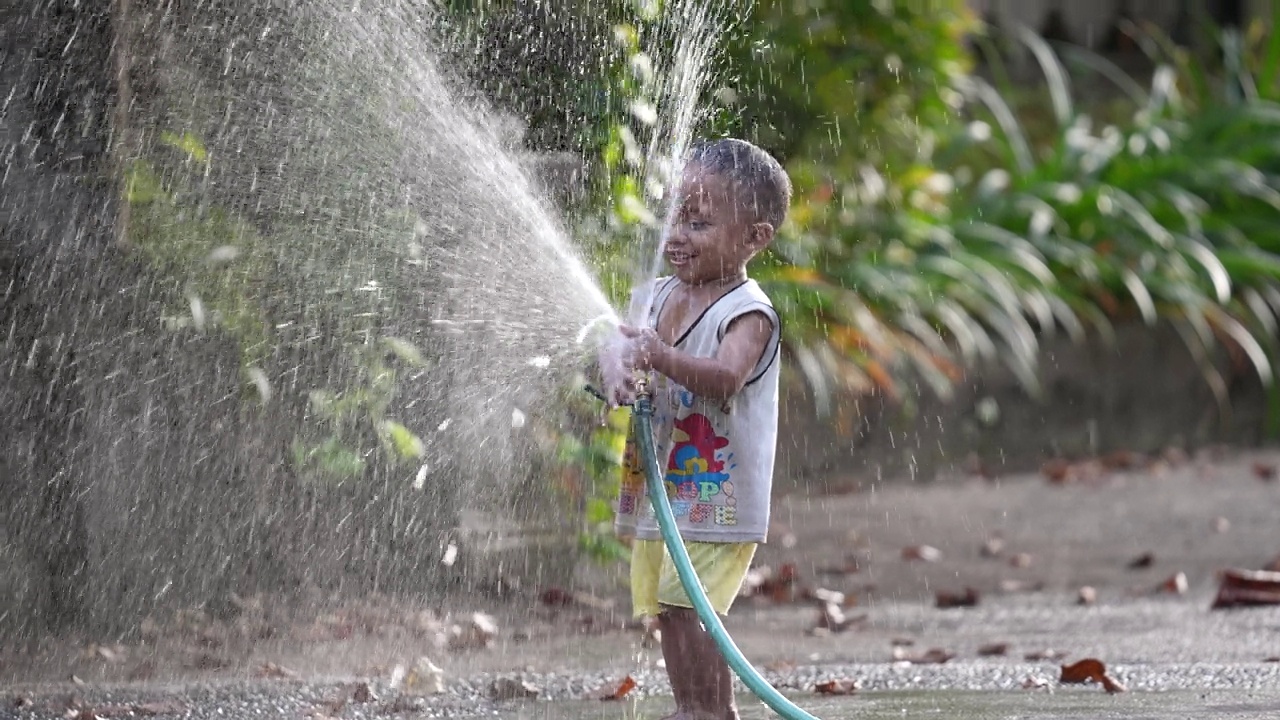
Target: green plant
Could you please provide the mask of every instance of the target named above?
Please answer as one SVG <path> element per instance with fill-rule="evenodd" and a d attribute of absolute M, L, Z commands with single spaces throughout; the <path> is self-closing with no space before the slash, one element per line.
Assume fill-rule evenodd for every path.
<path fill-rule="evenodd" d="M 1039 337 L 1061 329 L 1080 339 L 1089 328 L 1107 334 L 1117 319 L 1170 320 L 1203 362 L 1206 379 L 1225 402 L 1225 383 L 1207 357 L 1211 348 L 1221 344 L 1270 382 L 1275 354 L 1276 311 L 1280 308 L 1280 260 L 1275 229 L 1280 221 L 1280 195 L 1270 170 L 1280 158 L 1273 136 L 1280 122 L 1280 108 L 1261 98 L 1197 109 L 1184 104 L 1171 66 L 1158 69 L 1151 88 L 1134 99 L 1138 109 L 1126 124 L 1098 126 L 1073 104 L 1067 76 L 1057 55 L 1038 37 L 1024 37 L 1044 69 L 1059 133 L 1047 143 L 1035 146 L 996 88 L 973 76 L 958 80 L 972 107 L 969 124 L 940 145 L 930 161 L 892 177 L 865 166 L 848 175 L 816 162 L 794 162 L 791 167 L 800 191 L 789 229 L 760 270 L 790 320 L 788 342 L 810 382 L 819 386 L 834 377 L 843 388 L 859 391 L 878 389 L 898 398 L 906 375 L 922 376 L 945 396 L 958 364 L 981 358 L 1004 360 L 1034 393 Z"/>
<path fill-rule="evenodd" d="M 131 206 L 127 243 L 160 277 L 181 287 L 186 304 L 172 308 L 161 318 L 171 331 L 220 332 L 239 346 L 246 387 L 257 402 L 267 403 L 273 395 L 263 366 L 290 341 L 274 331 L 267 310 L 271 292 L 282 283 L 277 275 L 279 238 L 265 236 L 234 213 L 202 200 L 185 188 L 184 177 L 203 174 L 213 160 L 201 140 L 189 132 L 160 134 L 160 150 L 170 156 L 155 158 L 159 165 L 182 169 L 165 173 L 143 160 L 134 160 L 128 171 L 125 200 Z M 373 324 L 357 321 L 332 323 L 340 332 L 346 363 L 355 368 L 352 379 L 335 389 L 317 389 L 310 392 L 310 410 L 319 423 L 298 429 L 291 456 L 295 471 L 304 476 L 339 481 L 363 477 L 371 450 L 380 450 L 384 461 L 392 463 L 421 459 L 424 443 L 412 432 L 387 414 L 398 387 L 397 365 L 419 369 L 427 364 L 419 350 L 401 338 L 379 336 Z M 338 297 L 330 309 L 338 316 L 348 316 L 345 298 Z"/>

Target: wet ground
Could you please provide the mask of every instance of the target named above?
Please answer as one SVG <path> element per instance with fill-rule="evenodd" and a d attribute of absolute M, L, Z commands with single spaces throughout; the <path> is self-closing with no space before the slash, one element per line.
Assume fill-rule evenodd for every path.
<path fill-rule="evenodd" d="M 1121 471 L 1088 464 L 1070 468 L 1071 482 L 1056 485 L 1041 475 L 907 487 L 866 488 L 838 496 L 781 498 L 776 507 L 777 528 L 759 560 L 772 568 L 793 564 L 801 587 L 841 590 L 852 599 L 841 611 L 853 621 L 843 632 L 813 632 L 819 612 L 814 602 L 752 598 L 741 600 L 726 623 L 741 648 L 773 682 L 818 717 L 1061 718 L 1280 718 L 1280 608 L 1210 611 L 1219 569 L 1264 567 L 1280 553 L 1280 483 L 1273 480 L 1280 454 L 1253 453 L 1147 464 Z M 0 717 L 62 717 L 67 708 L 165 710 L 173 717 L 364 717 L 658 718 L 670 704 L 658 649 L 641 647 L 639 631 L 626 627 L 625 599 L 608 573 L 585 573 L 580 588 L 616 608 L 549 607 L 531 598 L 499 604 L 472 599 L 441 620 L 460 621 L 475 609 L 492 612 L 499 628 L 489 649 L 443 650 L 423 633 L 385 631 L 367 622 L 353 633 L 279 634 L 272 639 L 238 642 L 171 634 L 108 659 L 77 645 L 51 643 L 36 653 L 0 656 Z M 408 667 L 425 654 L 443 669 L 444 693 L 411 700 L 394 681 L 395 665 Z M 1097 657 L 1127 692 L 1108 694 L 1096 685 L 1060 685 L 1060 665 Z M 974 607 L 938 609 L 935 594 L 969 589 L 978 595 Z M 618 703 L 596 699 L 630 674 L 641 686 Z M 815 693 L 815 684 L 829 680 L 858 684 L 855 695 L 833 697 Z M 536 695 L 536 699 L 494 701 L 495 684 Z M 743 695 L 744 718 L 768 718 L 763 708 Z M 904 547 L 929 557 L 921 544 L 938 550 L 933 561 L 905 559 Z M 1078 590 L 1087 584 L 1097 591 L 1093 605 L 1078 604 Z M 267 667 L 287 667 L 291 678 L 272 680 L 262 677 Z M 356 699 L 359 682 L 367 682 L 374 698 Z"/>

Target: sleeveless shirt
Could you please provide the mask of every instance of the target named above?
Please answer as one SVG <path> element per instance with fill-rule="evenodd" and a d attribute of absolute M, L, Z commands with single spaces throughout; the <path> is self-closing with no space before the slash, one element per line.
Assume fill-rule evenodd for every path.
<path fill-rule="evenodd" d="M 743 389 L 724 403 L 700 398 L 670 379 L 654 372 L 652 380 L 654 443 L 680 533 L 686 541 L 713 542 L 765 542 L 768 529 L 779 411 L 780 321 L 768 297 L 754 280 L 749 280 L 726 293 L 705 310 L 673 345 L 677 350 L 696 357 L 714 357 L 732 320 L 754 311 L 765 315 L 773 326 L 769 341 Z M 628 440 L 616 517 L 617 533 L 646 540 L 662 538 L 647 494 L 643 469 L 636 454 L 634 440 Z M 680 281 L 673 277 L 658 279 L 648 323 L 655 328 L 664 305 Z"/>

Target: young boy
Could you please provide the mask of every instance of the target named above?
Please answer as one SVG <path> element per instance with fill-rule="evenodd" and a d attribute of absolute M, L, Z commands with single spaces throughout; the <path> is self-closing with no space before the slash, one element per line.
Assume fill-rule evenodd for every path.
<path fill-rule="evenodd" d="M 749 260 L 770 244 L 788 209 L 792 187 L 780 164 L 758 147 L 740 140 L 720 140 L 695 146 L 687 159 L 664 252 L 673 274 L 654 283 L 652 309 L 645 328 L 623 326 L 629 367 L 652 374 L 654 440 L 670 500 L 696 572 L 717 612 L 725 615 L 741 587 L 758 543 L 766 540 L 777 433 L 780 325 L 768 297 L 746 273 Z M 645 491 L 643 470 L 631 446 L 618 509 L 618 534 L 633 537 L 631 575 L 635 615 L 656 618 L 662 633 L 662 651 L 677 705 L 669 720 L 737 720 L 731 671 L 696 615 L 667 554 Z"/>

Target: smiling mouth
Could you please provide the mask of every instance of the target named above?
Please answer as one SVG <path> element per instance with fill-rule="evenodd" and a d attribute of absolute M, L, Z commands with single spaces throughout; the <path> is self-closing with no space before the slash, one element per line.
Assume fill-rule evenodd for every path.
<path fill-rule="evenodd" d="M 692 258 L 694 256 L 686 252 L 667 250 L 666 255 L 668 260 L 672 265 L 679 266 L 687 264 Z"/>

